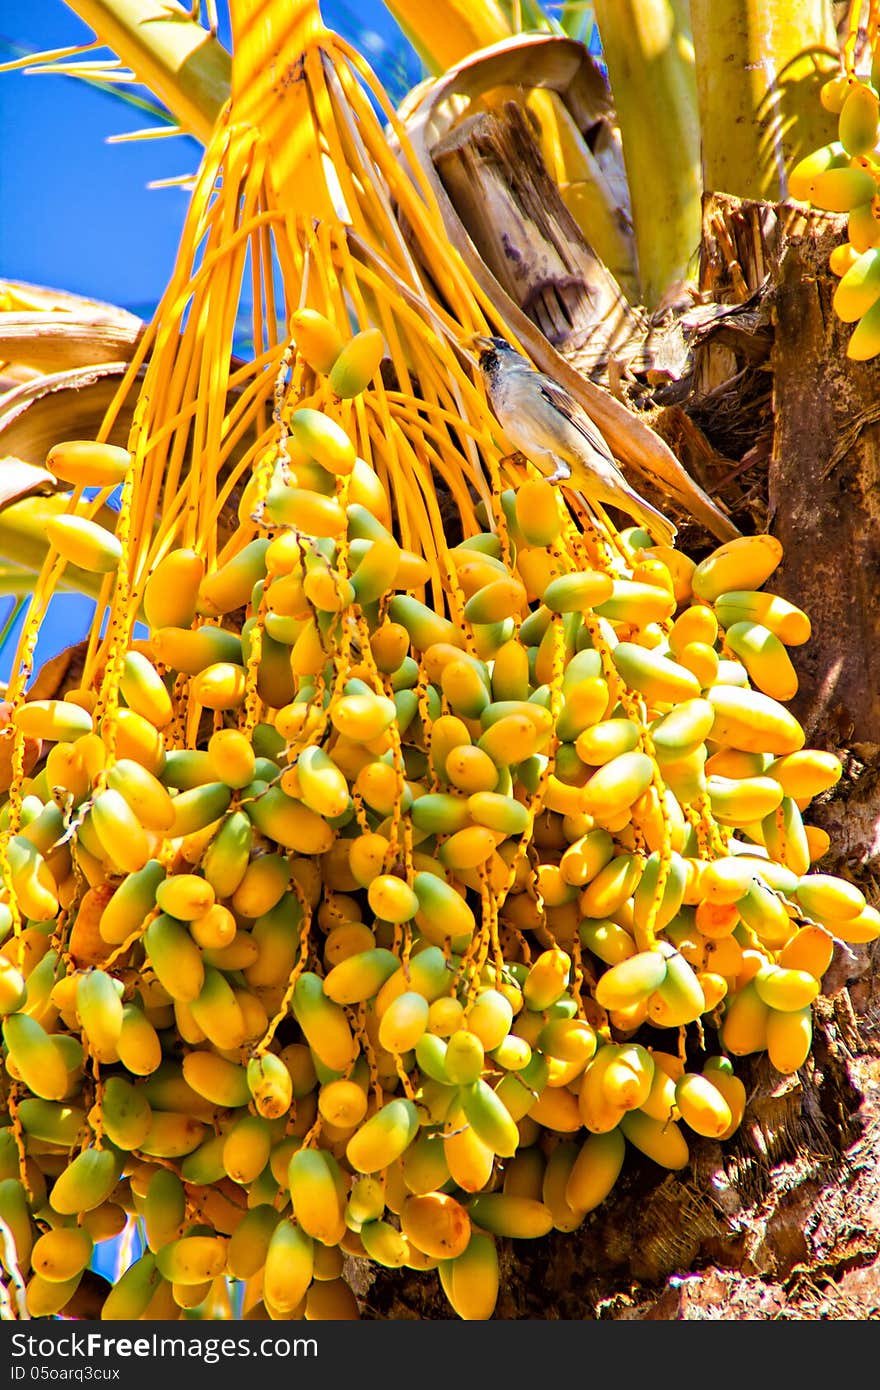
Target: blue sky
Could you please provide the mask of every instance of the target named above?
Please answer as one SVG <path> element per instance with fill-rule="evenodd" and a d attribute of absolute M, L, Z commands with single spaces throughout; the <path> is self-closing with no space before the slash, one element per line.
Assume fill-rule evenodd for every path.
<path fill-rule="evenodd" d="M 201 147 L 187 136 L 115 145 L 106 143 L 109 136 L 155 125 L 156 120 L 113 95 L 66 76 L 0 72 L 0 277 L 71 291 L 117 304 L 148 317 L 160 297 L 172 269 L 189 195 L 178 188 L 149 189 L 150 181 L 192 173 L 198 168 Z M 358 44 L 396 100 L 422 76 L 418 60 L 380 0 L 325 0 L 321 10 L 327 25 Z M 92 32 L 62 0 L 28 0 L 24 3 L 0 5 L 0 63 L 23 55 L 92 41 Z M 48 657 L 87 634 L 93 604 L 74 595 L 55 596 L 42 626 L 36 654 L 36 670 Z M 0 643 L 0 681 L 9 680 L 15 641 Z M 0 598 L 0 629 L 9 614 L 11 602 Z"/>
<path fill-rule="evenodd" d="M 149 190 L 146 183 L 196 168 L 199 147 L 186 137 L 118 146 L 105 144 L 107 136 L 154 123 L 114 97 L 67 77 L 0 73 L 0 127 L 5 132 L 0 164 L 0 275 L 61 288 L 126 305 L 154 302 L 171 267 L 185 207 L 185 195 L 176 189 Z M 21 49 L 38 51 L 88 41 L 92 33 L 61 0 L 30 0 L 0 22 L 0 33 L 10 58 Z"/>
<path fill-rule="evenodd" d="M 112 95 L 67 77 L 0 73 L 0 276 L 62 288 L 137 309 L 154 306 L 171 271 L 188 196 L 179 189 L 148 189 L 149 182 L 195 171 L 201 147 L 185 137 L 108 146 L 106 137 L 157 123 Z M 321 11 L 328 26 L 356 42 L 397 97 L 408 84 L 399 80 L 401 62 L 411 83 L 420 77 L 418 62 L 380 0 L 326 0 Z M 0 7 L 0 62 L 24 51 L 41 51 L 90 41 L 93 33 L 62 0 L 30 0 Z"/>

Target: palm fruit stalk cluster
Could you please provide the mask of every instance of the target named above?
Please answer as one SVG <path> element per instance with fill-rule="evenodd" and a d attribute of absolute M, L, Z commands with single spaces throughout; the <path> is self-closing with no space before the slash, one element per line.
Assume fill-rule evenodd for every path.
<path fill-rule="evenodd" d="M 848 358 L 858 361 L 873 359 L 880 350 L 880 164 L 877 147 L 880 112 L 880 44 L 880 7 L 872 0 L 868 6 L 865 49 L 870 70 L 857 72 L 856 53 L 862 2 L 851 5 L 848 37 L 844 46 L 841 72 L 824 83 L 819 92 L 823 107 L 838 117 L 838 138 L 802 159 L 789 174 L 789 195 L 818 209 L 847 215 L 847 238 L 830 253 L 829 268 L 839 279 L 833 298 L 833 309 L 842 322 L 855 325 L 845 348 Z"/>
<path fill-rule="evenodd" d="M 671 1171 L 687 1166 L 694 1135 L 726 1140 L 741 1123 L 746 1094 L 733 1060 L 766 1050 L 777 1070 L 795 1072 L 809 1056 L 812 1008 L 836 939 L 865 942 L 880 934 L 880 916 L 851 883 L 813 869 L 828 841 L 802 814 L 841 774 L 835 756 L 805 748 L 803 730 L 785 706 L 797 685 L 789 650 L 811 636 L 807 615 L 765 587 L 782 555 L 769 534 L 729 541 L 697 564 L 633 527 L 607 536 L 575 517 L 544 479 L 502 492 L 484 527 L 449 550 L 449 617 L 420 600 L 428 565 L 394 539 L 389 501 L 339 425 L 323 411 L 285 398 L 281 434 L 240 498 L 262 533 L 212 569 L 192 549 L 172 548 L 147 579 L 142 609 L 151 633 L 124 652 L 113 722 L 92 689 L 18 704 L 13 727 L 41 744 L 44 761 L 4 809 L 2 997 L 7 1126 L 2 1130 L 0 1203 L 31 1316 L 51 1316 L 67 1307 L 98 1242 L 141 1220 L 147 1245 L 106 1298 L 103 1318 L 175 1317 L 207 1300 L 217 1279 L 243 1282 L 246 1310 L 276 1318 L 357 1316 L 343 1256 L 437 1272 L 453 1310 L 463 1318 L 491 1317 L 498 1294 L 497 1240 L 574 1230 L 612 1192 L 629 1145 Z M 380 364 L 382 336 L 369 329 L 340 345 L 327 320 L 303 312 L 293 320 L 294 338 L 344 398 L 362 394 Z M 126 451 L 78 440 L 53 449 L 47 463 L 68 483 L 116 484 L 131 464 Z M 119 539 L 73 512 L 53 538 L 60 551 L 89 569 L 117 563 Z"/>
<path fill-rule="evenodd" d="M 508 459 L 478 384 L 449 343 L 504 327 L 450 247 L 431 191 L 396 166 L 364 86 L 381 105 L 411 171 L 418 168 L 402 127 L 360 58 L 324 29 L 310 0 L 258 0 L 300 62 L 301 80 L 275 92 L 259 26 L 242 24 L 231 101 L 206 150 L 170 285 L 95 439 L 56 444 L 46 462 L 67 494 L 23 627 L 6 709 L 12 783 L 0 813 L 0 998 L 4 1124 L 0 1129 L 0 1287 L 6 1316 L 78 1316 L 80 1286 L 101 1242 L 119 1243 L 119 1271 L 101 1306 L 101 1318 L 355 1318 L 360 1310 L 348 1276 L 360 1264 L 435 1272 L 456 1317 L 490 1319 L 499 1297 L 499 1241 L 575 1231 L 612 1193 L 627 1158 L 681 1171 L 699 1138 L 734 1135 L 746 1107 L 739 1058 L 764 1053 L 785 1074 L 809 1060 L 813 1006 L 835 943 L 880 937 L 880 915 L 849 882 L 820 870 L 829 838 L 809 821 L 809 804 L 840 778 L 837 758 L 810 747 L 787 705 L 798 684 L 790 652 L 810 639 L 809 617 L 768 587 L 782 554 L 772 535 L 738 537 L 696 562 Z M 36 640 L 45 607 L 65 568 L 99 577 L 100 597 L 78 685 L 52 699 L 28 698 Z M 256 285 L 253 360 L 232 360 L 232 325 L 246 270 Z M 105 442 L 133 397 L 128 450 Z M 103 501 L 120 489 L 115 531 L 101 524 Z M 432 291 L 418 279 L 410 246 L 431 266 Z"/>

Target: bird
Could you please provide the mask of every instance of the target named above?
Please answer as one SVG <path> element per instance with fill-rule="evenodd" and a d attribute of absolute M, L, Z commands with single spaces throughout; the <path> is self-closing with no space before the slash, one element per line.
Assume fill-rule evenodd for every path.
<path fill-rule="evenodd" d="M 619 508 L 645 528 L 661 544 L 673 546 L 677 528 L 630 486 L 619 468 L 602 433 L 586 412 L 562 385 L 538 370 L 503 337 L 472 335 L 466 342 L 477 362 L 491 409 L 513 447 L 533 462 L 550 483 L 568 482 L 589 500 Z"/>

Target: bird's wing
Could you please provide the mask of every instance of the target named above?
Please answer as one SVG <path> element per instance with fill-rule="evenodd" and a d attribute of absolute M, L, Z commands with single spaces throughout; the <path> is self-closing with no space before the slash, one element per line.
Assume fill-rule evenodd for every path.
<path fill-rule="evenodd" d="M 602 434 L 583 408 L 576 402 L 564 388 L 541 372 L 540 377 L 540 390 L 545 399 L 572 424 L 575 429 L 584 437 L 588 444 L 618 471 L 618 466 Z"/>

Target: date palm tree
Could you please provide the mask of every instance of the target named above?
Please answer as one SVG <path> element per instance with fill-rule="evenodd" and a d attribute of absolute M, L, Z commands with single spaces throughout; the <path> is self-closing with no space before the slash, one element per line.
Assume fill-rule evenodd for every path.
<path fill-rule="evenodd" d="M 134 75 L 166 118 L 204 145 L 175 265 L 149 324 L 110 306 L 8 282 L 0 315 L 6 390 L 0 400 L 0 586 L 16 598 L 15 656 L 6 701 L 4 829 L 14 836 L 25 820 L 29 746 L 17 713 L 26 702 L 63 697 L 106 721 L 113 753 L 132 651 L 138 654 L 150 578 L 171 554 L 193 554 L 210 574 L 265 550 L 266 510 L 291 468 L 310 476 L 290 420 L 296 403 L 330 413 L 355 444 L 358 465 L 338 466 L 360 508 L 385 522 L 425 604 L 395 609 L 437 642 L 467 605 L 450 551 L 494 528 L 516 527 L 504 505 L 527 479 L 523 460 L 505 449 L 467 345 L 476 334 L 507 337 L 566 388 L 601 428 L 621 466 L 675 517 L 692 556 L 664 557 L 685 574 L 718 543 L 765 530 L 778 512 L 799 581 L 807 585 L 813 550 L 796 548 L 798 508 L 766 487 L 770 305 L 791 326 L 799 313 L 791 265 L 823 270 L 840 221 L 791 226 L 788 171 L 837 135 L 836 114 L 818 98 L 842 63 L 833 5 L 773 5 L 769 32 L 759 0 L 663 0 L 540 8 L 532 3 L 388 3 L 428 74 L 395 108 L 361 52 L 325 27 L 316 0 L 230 0 L 231 54 L 219 43 L 213 4 L 201 16 L 159 0 L 67 0 L 114 56 L 79 69 L 91 81 Z M 760 1059 L 751 1072 L 753 1110 L 733 1161 L 711 1181 L 635 1170 L 595 1220 L 507 1249 L 499 1316 L 551 1316 L 547 1290 L 567 1317 L 640 1315 L 668 1277 L 718 1261 L 722 1301 L 757 1249 L 784 1266 L 787 1255 L 766 1214 L 783 1208 L 783 1179 L 767 1169 L 789 1144 L 806 1150 L 798 1189 L 808 1194 L 824 1144 L 837 1156 L 853 1142 L 857 1120 L 829 1123 L 816 1066 L 794 1083 L 812 1104 L 799 1122 Z M 281 643 L 265 632 L 265 588 L 252 616 L 242 668 L 242 731 L 258 744 L 262 710 L 295 707 L 289 662 L 320 705 L 325 627 L 315 620 L 271 689 L 256 685 L 262 657 Z M 850 697 L 839 675 L 833 728 L 828 707 L 827 647 L 804 667 L 802 706 L 815 745 L 868 757 L 877 714 L 869 668 L 861 667 Z M 334 360 L 351 334 L 363 349 L 377 329 L 385 351 L 375 395 L 333 388 L 296 339 L 312 315 L 336 329 Z M 360 1298 L 379 1316 L 443 1316 L 452 1276 L 400 1271 L 391 1257 L 375 1259 Z M 79 590 L 96 604 L 88 640 L 34 672 L 35 641 L 54 593 Z M 75 437 L 121 447 L 133 461 L 119 486 L 53 473 L 51 448 Z M 559 548 L 573 573 L 587 564 L 572 527 L 597 538 L 587 557 L 628 556 L 612 519 L 575 493 Z M 361 679 L 372 632 L 366 624 L 339 644 L 331 701 Z M 175 731 L 190 750 L 207 733 L 204 707 L 175 683 Z M 269 1019 L 256 1060 L 269 1054 L 308 959 L 305 944 Z M 97 1275 L 45 1310 L 92 1317 L 108 1292 Z M 816 404 L 780 336 L 773 347 L 797 413 Z M 838 614 L 835 640 L 870 651 L 867 604 Z M 856 1115 L 860 1074 L 828 1060 L 834 1094 Z M 843 1035 L 843 1003 L 831 995 L 819 1016 L 830 1053 Z M 234 1310 L 222 1279 L 191 1315 L 228 1318 Z M 857 860 L 874 803 L 859 800 L 847 846 Z M 554 720 L 564 658 L 561 635 L 545 681 Z M 78 550 L 58 524 L 74 512 L 94 528 Z M 10 1317 L 27 1304 L 10 1259 L 5 1295 Z M 861 42 L 857 3 L 844 16 L 844 57 Z M 411 778 L 397 743 L 391 752 L 401 805 Z M 836 956 L 840 990 L 859 974 L 845 946 Z M 572 1250 L 586 1281 L 575 1302 L 566 1294 Z M 809 1316 L 809 1298 L 794 1291 L 787 1316 Z M 101 1069 L 95 1060 L 93 1100 L 101 1139 Z M 791 407 L 777 401 L 779 428 L 795 436 Z M 479 877 L 468 882 L 492 917 L 491 892 Z M 250 303 L 247 351 L 239 349 L 242 303 Z M 432 723 L 424 686 L 410 715 Z M 54 54 L 52 69 L 76 71 L 73 53 Z M 851 516 L 848 547 L 870 545 Z M 816 367 L 827 345 L 815 338 L 809 359 Z M 733 1190 L 734 1219 L 716 1194 Z"/>

